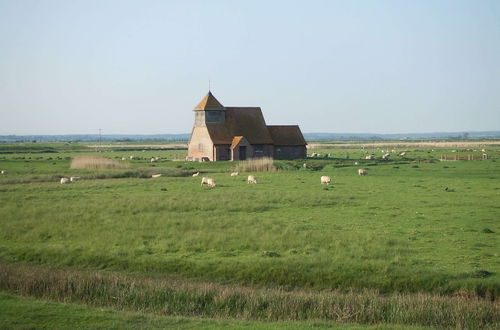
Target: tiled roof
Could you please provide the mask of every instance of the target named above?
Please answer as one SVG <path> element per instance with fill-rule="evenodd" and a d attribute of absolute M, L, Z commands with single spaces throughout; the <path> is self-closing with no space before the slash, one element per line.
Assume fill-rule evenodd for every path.
<path fill-rule="evenodd" d="M 206 126 L 214 144 L 232 144 L 233 138 L 236 136 L 244 136 L 250 144 L 272 144 L 273 142 L 272 138 L 267 128 L 261 109 L 258 107 L 226 107 L 226 121 L 222 123 L 207 123 Z"/>
<path fill-rule="evenodd" d="M 194 109 L 195 110 L 203 111 L 206 110 L 225 110 L 224 106 L 216 99 L 210 91 L 208 93 L 199 103 Z"/>
<path fill-rule="evenodd" d="M 307 144 L 298 125 L 281 125 L 279 126 L 275 125 L 267 126 L 267 127 L 271 135 L 275 145 L 287 146 L 296 145 L 305 145 Z"/>
<path fill-rule="evenodd" d="M 298 126 L 294 125 L 284 126 L 267 126 L 264 119 L 260 107 L 225 107 L 209 92 L 194 109 L 198 111 L 213 110 L 225 110 L 225 121 L 217 123 L 207 123 L 206 126 L 209 134 L 214 144 L 223 144 L 235 146 L 244 138 L 251 144 L 299 145 L 305 145 L 307 144 Z"/>
<path fill-rule="evenodd" d="M 242 136 L 237 136 L 233 138 L 231 145 L 231 149 L 233 149 L 245 138 Z"/>

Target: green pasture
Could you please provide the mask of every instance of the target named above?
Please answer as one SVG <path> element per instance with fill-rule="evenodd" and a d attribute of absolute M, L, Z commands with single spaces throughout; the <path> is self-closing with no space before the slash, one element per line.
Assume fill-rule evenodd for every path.
<path fill-rule="evenodd" d="M 171 160 L 184 157 L 186 150 L 121 150 L 120 146 L 97 152 L 82 145 L 50 144 L 51 151 L 22 149 L 17 154 L 11 144 L 0 147 L 0 169 L 7 171 L 0 179 L 0 258 L 3 262 L 41 264 L 50 266 L 120 271 L 128 273 L 179 276 L 218 282 L 275 287 L 353 290 L 374 289 L 382 292 L 426 292 L 449 294 L 465 291 L 488 297 L 497 297 L 500 292 L 500 222 L 500 148 L 489 147 L 489 160 L 438 162 L 440 154 L 483 152 L 457 149 L 407 149 L 407 157 L 392 156 L 390 161 L 364 160 L 366 152 L 381 155 L 381 150 L 345 149 L 340 150 L 318 149 L 321 157 L 298 161 L 277 161 L 278 172 L 254 173 L 258 181 L 258 185 L 247 185 L 245 172 L 236 178 L 228 175 L 236 164 L 230 162 L 196 163 Z M 69 169 L 71 157 L 87 154 L 117 159 L 126 158 L 128 169 L 92 171 Z M 200 187 L 200 177 L 190 177 L 196 171 L 216 179 L 218 186 L 214 188 Z M 58 184 L 58 176 L 82 175 L 83 181 L 67 185 Z M 162 177 L 155 179 L 137 177 L 135 170 L 162 173 Z M 321 175 L 332 176 L 332 184 L 328 186 L 319 184 Z M 368 168 L 368 177 L 358 177 L 357 168 Z M 162 162 L 151 164 L 149 159 L 154 156 L 162 157 Z M 128 160 L 131 155 L 138 156 L 140 160 Z"/>

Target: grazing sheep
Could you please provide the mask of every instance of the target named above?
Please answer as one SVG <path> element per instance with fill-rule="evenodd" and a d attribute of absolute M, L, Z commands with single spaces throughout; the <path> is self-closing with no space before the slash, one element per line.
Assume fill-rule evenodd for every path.
<path fill-rule="evenodd" d="M 382 160 L 388 160 L 388 159 L 390 155 L 389 153 L 385 153 L 382 157 Z"/>
<path fill-rule="evenodd" d="M 122 157 L 121 160 L 124 161 L 127 159 L 124 157 Z"/>
<path fill-rule="evenodd" d="M 358 165 L 358 162 L 353 163 L 356 165 Z"/>
<path fill-rule="evenodd" d="M 203 177 L 201 183 L 201 185 L 206 184 L 210 187 L 215 187 L 216 185 L 215 179 L 206 177 Z"/>
<path fill-rule="evenodd" d="M 304 170 L 305 169 L 307 168 L 307 164 L 305 162 L 303 165 Z"/>
<path fill-rule="evenodd" d="M 406 152 L 402 152 L 398 155 L 401 156 L 405 156 L 406 154 Z"/>
<path fill-rule="evenodd" d="M 249 175 L 247 179 L 247 183 L 250 184 L 257 184 L 257 181 L 255 176 L 251 175 Z"/>
<path fill-rule="evenodd" d="M 138 160 L 138 157 L 134 156 L 130 156 L 129 159 L 132 160 Z"/>
<path fill-rule="evenodd" d="M 232 177 L 238 176 L 239 174 L 239 172 L 233 172 L 229 175 Z"/>
<path fill-rule="evenodd" d="M 0 173 L 3 174 L 5 174 L 8 173 L 4 170 L 3 169 Z"/>
<path fill-rule="evenodd" d="M 154 158 L 151 158 L 150 162 L 153 163 L 157 162 L 158 160 L 157 159 L 153 157 Z"/>
<path fill-rule="evenodd" d="M 331 180 L 332 179 L 328 176 L 321 176 L 321 184 L 330 184 Z"/>
<path fill-rule="evenodd" d="M 161 177 L 161 174 L 154 174 L 153 173 L 152 178 L 156 178 Z"/>
<path fill-rule="evenodd" d="M 317 157 L 320 155 L 317 153 L 313 153 L 312 152 L 311 157 Z"/>
<path fill-rule="evenodd" d="M 367 160 L 373 160 L 374 158 L 374 156 L 372 155 L 368 155 L 364 158 Z"/>
<path fill-rule="evenodd" d="M 77 176 L 73 177 L 74 176 L 70 177 L 70 181 L 72 182 L 76 182 L 81 180 L 81 177 L 75 177 Z"/>
<path fill-rule="evenodd" d="M 191 175 L 194 177 L 197 177 L 200 173 L 201 172 L 197 172 Z"/>
<path fill-rule="evenodd" d="M 69 178 L 64 177 L 60 179 L 60 184 L 69 184 L 71 182 Z"/>
<path fill-rule="evenodd" d="M 366 176 L 367 174 L 367 170 L 365 169 L 358 169 L 358 174 L 361 176 Z"/>

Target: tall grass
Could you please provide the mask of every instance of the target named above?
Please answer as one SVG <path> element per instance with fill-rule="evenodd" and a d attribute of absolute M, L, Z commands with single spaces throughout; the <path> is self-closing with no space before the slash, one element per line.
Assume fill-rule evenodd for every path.
<path fill-rule="evenodd" d="M 0 289 L 16 294 L 64 302 L 84 303 L 93 306 L 106 307 L 167 315 L 195 317 L 226 318 L 266 321 L 301 320 L 332 320 L 338 322 L 352 322 L 366 324 L 388 323 L 463 329 L 464 328 L 498 328 L 500 321 L 500 303 L 483 300 L 476 297 L 446 297 L 429 294 L 396 294 L 383 296 L 375 291 L 368 291 L 343 293 L 335 291 L 292 290 L 257 288 L 223 285 L 201 282 L 193 282 L 177 279 L 169 279 L 130 277 L 113 273 L 101 273 L 65 270 L 54 270 L 41 267 L 0 264 Z"/>
<path fill-rule="evenodd" d="M 91 170 L 104 169 L 122 169 L 128 167 L 124 163 L 114 160 L 106 158 L 94 156 L 77 156 L 72 159 L 71 164 L 71 169 L 87 169 Z"/>
<path fill-rule="evenodd" d="M 267 157 L 258 158 L 242 161 L 237 165 L 235 170 L 241 172 L 268 172 L 275 171 L 276 169 L 273 158 Z"/>

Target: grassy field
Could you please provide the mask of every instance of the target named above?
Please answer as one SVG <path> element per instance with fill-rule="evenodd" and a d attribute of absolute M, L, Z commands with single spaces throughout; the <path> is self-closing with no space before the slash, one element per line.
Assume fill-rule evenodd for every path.
<path fill-rule="evenodd" d="M 392 152 L 393 145 L 335 147 L 319 144 L 315 150 L 321 156 L 300 161 L 276 161 L 277 172 L 242 173 L 238 178 L 228 176 L 236 165 L 230 162 L 196 163 L 172 160 L 185 158 L 185 151 L 175 146 L 166 149 L 113 145 L 99 151 L 81 144 L 0 144 L 0 169 L 7 172 L 0 176 L 0 260 L 5 268 L 26 264 L 33 266 L 84 271 L 116 272 L 129 276 L 166 278 L 259 288 L 287 290 L 312 290 L 320 295 L 329 290 L 342 294 L 376 295 L 394 297 L 401 295 L 428 294 L 469 300 L 470 305 L 486 310 L 490 314 L 471 317 L 466 326 L 457 318 L 442 324 L 432 323 L 422 314 L 419 318 L 397 319 L 397 324 L 453 327 L 495 324 L 499 322 L 498 297 L 500 293 L 500 221 L 500 145 L 434 146 L 406 145 Z M 71 158 L 90 155 L 110 158 L 123 163 L 124 169 L 96 170 L 70 169 Z M 488 154 L 488 160 L 439 162 L 440 155 L 477 155 Z M 214 188 L 200 187 L 200 177 L 190 177 L 193 172 L 216 179 L 218 186 Z M 81 176 L 83 181 L 62 186 L 57 180 L 63 176 Z M 392 319 L 369 318 L 358 321 L 353 317 L 352 323 L 387 323 Z M 250 173 L 257 177 L 258 185 L 248 185 L 245 178 Z M 321 175 L 332 176 L 332 185 L 320 185 Z M 364 178 L 357 175 L 357 168 L 366 168 L 369 174 Z M 388 162 L 379 159 L 386 151 L 392 154 Z M 162 157 L 160 162 L 151 164 L 150 157 Z M 365 160 L 366 154 L 375 154 L 376 160 Z M 489 301 L 491 309 L 477 305 Z M 151 175 L 161 173 L 163 177 L 151 179 Z"/>

